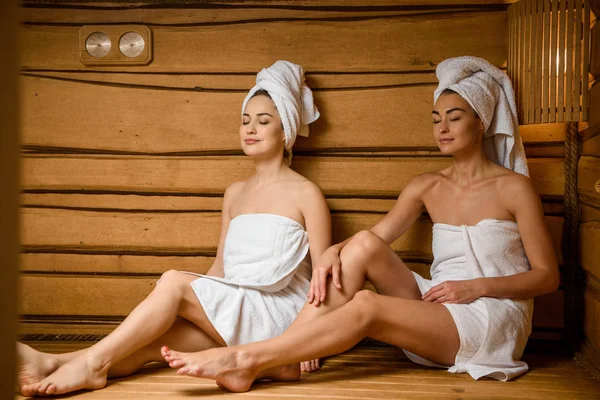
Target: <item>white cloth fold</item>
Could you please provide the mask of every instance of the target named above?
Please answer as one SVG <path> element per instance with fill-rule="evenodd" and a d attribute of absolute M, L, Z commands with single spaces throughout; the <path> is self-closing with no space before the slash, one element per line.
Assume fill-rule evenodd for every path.
<path fill-rule="evenodd" d="M 305 82 L 304 70 L 301 66 L 284 60 L 279 60 L 269 67 L 261 70 L 256 76 L 256 84 L 249 92 L 243 102 L 242 113 L 247 103 L 255 92 L 262 89 L 269 93 L 281 117 L 285 135 L 285 148 L 290 151 L 298 135 L 308 137 L 309 133 L 308 125 L 318 119 L 320 114 L 314 103 L 312 92 Z"/>
<path fill-rule="evenodd" d="M 463 56 L 444 60 L 436 67 L 436 75 L 440 83 L 434 93 L 434 104 L 445 89 L 449 89 L 455 91 L 465 99 L 477 113 L 482 120 L 486 129 L 483 142 L 483 148 L 486 155 L 490 160 L 504 167 L 524 175 L 529 176 L 528 168 L 524 150 L 519 131 L 517 108 L 513 89 L 510 80 L 506 74 L 484 59 L 471 56 Z"/>
<path fill-rule="evenodd" d="M 528 365 L 520 360 L 532 328 L 533 299 L 519 300 L 484 297 L 467 304 L 444 304 L 452 315 L 460 337 L 460 347 L 453 365 L 447 371 L 455 373 L 467 372 L 475 379 L 487 377 L 505 381 L 525 373 L 528 369 Z M 513 275 L 530 269 L 516 223 L 511 221 L 486 219 L 473 226 L 458 226 L 443 224 L 434 224 L 433 233 L 433 245 L 434 261 L 431 267 L 432 280 L 427 280 L 414 273 L 421 292 L 424 293 L 432 287 L 448 280 L 460 280 Z M 415 362 L 427 365 L 436 365 L 411 353 L 407 352 L 408 357 Z"/>
<path fill-rule="evenodd" d="M 229 346 L 265 340 L 282 334 L 294 320 L 306 301 L 311 271 L 308 236 L 302 225 L 295 220 L 275 214 L 243 214 L 232 219 L 226 236 L 223 253 L 224 269 L 224 278 L 195 274 L 201 277 L 190 283 L 208 318 L 217 331 Z"/>

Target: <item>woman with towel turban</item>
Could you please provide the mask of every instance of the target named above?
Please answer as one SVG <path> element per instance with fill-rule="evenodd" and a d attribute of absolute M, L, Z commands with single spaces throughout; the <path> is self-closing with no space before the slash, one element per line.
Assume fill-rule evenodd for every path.
<path fill-rule="evenodd" d="M 18 351 L 20 358 L 19 381 L 23 395 L 55 395 L 82 389 L 97 389 L 105 386 L 107 378 L 129 375 L 150 361 L 163 361 L 159 348 L 166 343 L 183 351 L 197 351 L 218 346 L 230 346 L 268 339 L 283 333 L 294 320 L 306 301 L 310 283 L 311 259 L 318 259 L 331 244 L 331 228 L 329 211 L 323 195 L 317 186 L 289 168 L 292 147 L 297 134 L 308 136 L 308 124 L 320 117 L 310 89 L 306 86 L 302 67 L 286 61 L 277 61 L 274 65 L 258 73 L 256 86 L 249 92 L 243 103 L 239 134 L 242 148 L 255 162 L 255 173 L 246 180 L 232 184 L 224 193 L 221 233 L 215 261 L 206 276 L 172 270 L 164 273 L 151 294 L 108 336 L 88 349 L 60 355 L 45 354 L 18 343 Z M 264 375 L 279 380 L 297 379 L 299 371 L 294 366 L 286 369 L 277 369 Z"/>
<path fill-rule="evenodd" d="M 366 336 L 403 348 L 412 361 L 427 365 L 443 367 L 454 373 L 468 372 L 474 379 L 489 377 L 504 381 L 524 373 L 529 368 L 520 359 L 531 330 L 532 297 L 557 290 L 559 280 L 557 263 L 549 234 L 545 226 L 542 205 L 531 184 L 519 132 L 513 91 L 506 75 L 485 60 L 474 57 L 457 57 L 439 63 L 436 72 L 440 83 L 434 95 L 433 122 L 434 138 L 442 154 L 452 156 L 452 165 L 440 171 L 417 176 L 403 190 L 391 211 L 375 226 L 329 248 L 314 266 L 308 303 L 298 318 L 314 318 L 307 324 L 294 326 L 281 336 L 267 341 L 223 349 L 212 349 L 197 353 L 182 353 L 163 348 L 165 359 L 182 374 L 216 379 L 218 384 L 233 391 L 245 391 L 265 370 L 346 351 Z M 433 260 L 430 281 L 411 272 L 390 247 L 426 210 L 433 221 Z M 366 279 L 373 283 L 378 294 L 362 290 Z"/>

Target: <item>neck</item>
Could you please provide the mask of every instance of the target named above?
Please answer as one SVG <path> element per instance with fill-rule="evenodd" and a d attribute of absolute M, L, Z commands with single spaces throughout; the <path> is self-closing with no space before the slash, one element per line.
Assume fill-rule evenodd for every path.
<path fill-rule="evenodd" d="M 467 185 L 483 177 L 490 162 L 485 155 L 482 150 L 470 154 L 456 155 L 453 157 L 452 176 L 457 183 Z"/>
<path fill-rule="evenodd" d="M 268 184 L 275 181 L 279 180 L 284 172 L 289 168 L 285 163 L 282 157 L 276 157 L 268 159 L 255 160 L 255 169 L 256 171 L 254 179 L 257 184 L 260 185 Z"/>

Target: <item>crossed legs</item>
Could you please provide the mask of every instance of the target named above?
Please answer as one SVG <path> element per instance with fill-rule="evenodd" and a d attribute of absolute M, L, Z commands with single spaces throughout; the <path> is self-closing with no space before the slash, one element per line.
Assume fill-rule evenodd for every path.
<path fill-rule="evenodd" d="M 282 335 L 271 340 L 224 349 L 214 349 L 197 353 L 182 353 L 163 348 L 163 355 L 173 368 L 179 368 L 179 373 L 216 379 L 219 384 L 233 391 L 247 391 L 254 380 L 261 377 L 266 369 L 339 353 L 349 349 L 366 336 L 401 347 L 437 363 L 451 365 L 459 348 L 459 337 L 451 315 L 442 304 L 423 302 L 414 277 L 410 271 L 385 242 L 370 232 L 364 231 L 354 236 L 341 253 L 342 267 L 342 290 L 338 290 L 330 282 L 325 303 L 318 307 L 306 305 L 293 325 Z M 371 280 L 379 294 L 361 290 L 366 279 Z"/>

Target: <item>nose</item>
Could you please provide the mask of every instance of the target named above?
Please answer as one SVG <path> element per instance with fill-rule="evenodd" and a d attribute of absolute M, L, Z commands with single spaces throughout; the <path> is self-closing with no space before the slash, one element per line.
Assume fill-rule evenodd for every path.
<path fill-rule="evenodd" d="M 448 131 L 448 125 L 445 119 L 443 119 L 437 124 L 438 128 L 438 131 L 441 133 L 447 133 Z"/>
<path fill-rule="evenodd" d="M 246 125 L 246 129 L 245 130 L 247 135 L 252 135 L 256 134 L 256 130 L 255 125 L 253 122 L 251 122 Z"/>

